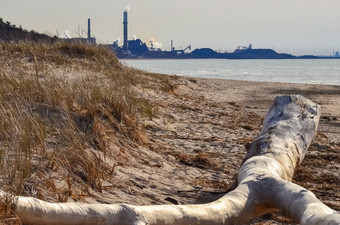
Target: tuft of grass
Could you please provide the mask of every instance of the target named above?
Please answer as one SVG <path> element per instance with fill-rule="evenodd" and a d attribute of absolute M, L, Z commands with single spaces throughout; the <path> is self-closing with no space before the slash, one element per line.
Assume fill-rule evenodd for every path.
<path fill-rule="evenodd" d="M 169 88 L 168 82 L 164 76 L 154 76 L 124 67 L 110 50 L 103 47 L 79 43 L 58 42 L 51 44 L 37 44 L 26 42 L 20 43 L 0 43 L 0 184 L 3 190 L 15 195 L 24 195 L 52 201 L 67 201 L 68 197 L 78 200 L 85 195 L 91 195 L 92 191 L 102 192 L 104 183 L 114 179 L 114 170 L 116 165 L 128 164 L 128 156 L 132 154 L 136 145 L 142 145 L 148 141 L 141 123 L 141 117 L 152 118 L 155 114 L 153 107 L 138 91 L 138 87 L 145 87 L 158 86 L 160 90 Z M 156 83 L 161 85 L 150 85 Z"/>

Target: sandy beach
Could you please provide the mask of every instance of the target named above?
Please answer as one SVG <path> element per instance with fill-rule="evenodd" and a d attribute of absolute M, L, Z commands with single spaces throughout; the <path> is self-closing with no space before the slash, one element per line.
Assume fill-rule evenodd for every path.
<path fill-rule="evenodd" d="M 110 50 L 86 45 L 66 45 L 58 43 L 52 46 L 23 44 L 3 44 L 2 57 L 2 75 L 1 146 L 3 162 L 2 190 L 17 195 L 32 197 L 51 202 L 124 203 L 135 205 L 164 204 L 190 204 L 211 202 L 223 196 L 233 184 L 250 144 L 259 134 L 265 116 L 276 96 L 300 94 L 321 105 L 322 113 L 317 134 L 300 166 L 295 171 L 294 182 L 312 191 L 321 201 L 340 212 L 340 86 L 312 85 L 281 83 L 270 83 L 194 78 L 153 74 L 122 66 Z M 252 220 L 248 224 L 295 224 L 282 213 L 267 214 Z M 32 59 L 27 56 L 32 54 L 32 48 L 36 54 Z M 90 53 L 84 58 L 84 52 Z"/>
<path fill-rule="evenodd" d="M 269 83 L 208 79 L 185 78 L 174 76 L 169 78 L 172 88 L 167 92 L 142 89 L 139 94 L 147 97 L 156 109 L 156 117 L 150 120 L 146 118 L 144 125 L 148 141 L 144 147 L 138 147 L 138 151 L 126 150 L 116 157 L 128 158 L 128 163 L 119 165 L 115 168 L 115 183 L 111 185 L 101 194 L 85 199 L 86 202 L 98 202 L 113 203 L 122 202 L 132 204 L 182 204 L 210 202 L 222 196 L 232 184 L 245 155 L 247 146 L 257 135 L 260 131 L 263 119 L 276 95 L 283 95 L 300 94 L 322 105 L 322 114 L 317 135 L 309 150 L 308 154 L 295 174 L 294 181 L 312 191 L 324 202 L 336 210 L 340 210 L 340 193 L 338 187 L 340 180 L 340 86 L 310 85 L 282 83 Z M 291 220 L 286 218 L 283 213 L 265 215 L 249 222 L 252 224 L 295 224 Z"/>

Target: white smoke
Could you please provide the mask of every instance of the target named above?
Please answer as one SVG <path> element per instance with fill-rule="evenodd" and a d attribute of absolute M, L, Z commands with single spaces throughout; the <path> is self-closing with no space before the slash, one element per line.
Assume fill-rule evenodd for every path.
<path fill-rule="evenodd" d="M 63 32 L 61 36 L 62 39 L 68 39 L 72 38 L 68 30 L 67 30 L 63 31 Z"/>
<path fill-rule="evenodd" d="M 151 44 L 153 48 L 162 48 L 162 42 L 160 41 L 156 41 L 156 39 L 155 38 L 151 38 L 150 40 L 150 44 Z"/>
<path fill-rule="evenodd" d="M 130 5 L 127 5 L 124 10 L 125 12 L 129 12 L 130 10 Z"/>
<path fill-rule="evenodd" d="M 132 40 L 136 40 L 137 39 L 136 35 L 133 35 L 132 38 Z"/>

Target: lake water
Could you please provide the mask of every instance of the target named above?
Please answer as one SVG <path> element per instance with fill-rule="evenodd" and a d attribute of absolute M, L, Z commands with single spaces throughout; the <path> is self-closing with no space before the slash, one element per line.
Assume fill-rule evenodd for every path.
<path fill-rule="evenodd" d="M 276 82 L 304 83 L 306 84 L 321 84 L 340 85 L 340 59 L 295 59 L 273 60 L 239 60 L 217 59 L 136 59 L 132 60 L 121 60 L 122 63 L 131 67 L 150 72 L 172 75 L 188 76 L 192 77 L 243 80 L 253 81 Z"/>

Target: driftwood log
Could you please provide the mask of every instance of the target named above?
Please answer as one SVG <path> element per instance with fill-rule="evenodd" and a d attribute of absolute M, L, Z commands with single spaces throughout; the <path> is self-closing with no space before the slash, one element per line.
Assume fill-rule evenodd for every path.
<path fill-rule="evenodd" d="M 315 197 L 313 193 L 298 185 L 291 183 L 295 168 L 303 159 L 311 142 L 315 135 L 320 115 L 320 106 L 301 96 L 278 96 L 275 100 L 264 121 L 262 130 L 259 135 L 252 143 L 238 174 L 236 188 L 219 199 L 207 204 L 185 205 L 160 205 L 138 206 L 123 204 L 114 204 L 110 205 L 100 204 L 60 203 L 50 203 L 29 197 L 16 197 L 14 211 L 24 224 L 45 225 L 95 225 L 179 225 L 198 224 L 202 225 L 239 224 L 252 218 L 274 211 L 284 211 L 287 216 L 302 224 L 310 225 L 317 224 L 327 225 L 340 224 L 340 214 L 325 205 Z"/>

